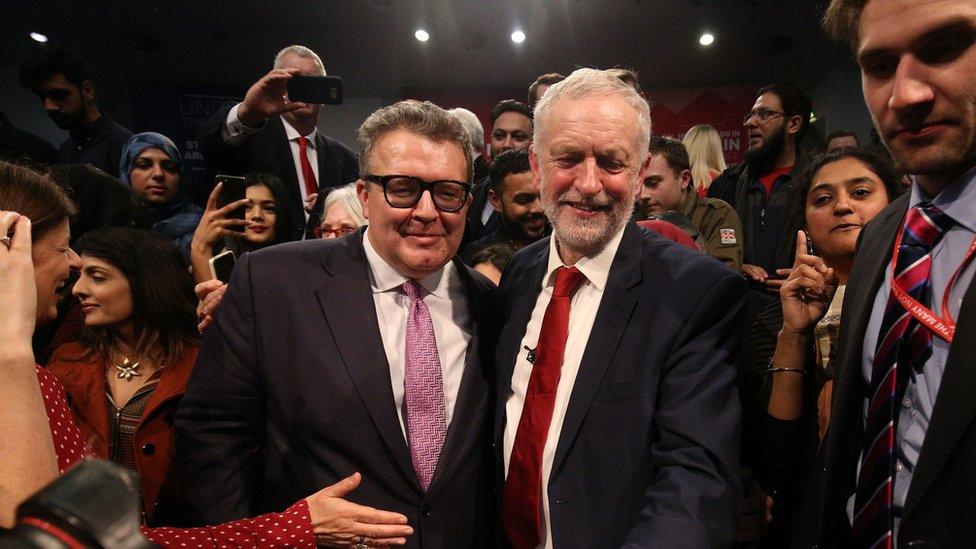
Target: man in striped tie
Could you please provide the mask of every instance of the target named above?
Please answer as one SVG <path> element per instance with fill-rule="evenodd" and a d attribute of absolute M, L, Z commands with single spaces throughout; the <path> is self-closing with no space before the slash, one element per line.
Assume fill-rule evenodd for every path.
<path fill-rule="evenodd" d="M 823 463 L 814 479 L 798 547 L 960 547 L 973 545 L 971 529 L 976 523 L 976 286 L 973 281 L 976 242 L 976 20 L 976 0 L 832 0 L 825 17 L 825 27 L 836 37 L 849 39 L 861 68 L 864 97 L 879 133 L 899 166 L 916 177 L 910 190 L 884 210 L 863 231 L 846 291 L 831 424 L 822 449 Z"/>

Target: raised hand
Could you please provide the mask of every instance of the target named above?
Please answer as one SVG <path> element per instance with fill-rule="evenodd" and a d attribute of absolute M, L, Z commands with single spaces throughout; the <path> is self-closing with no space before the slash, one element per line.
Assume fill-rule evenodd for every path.
<path fill-rule="evenodd" d="M 822 258 L 807 254 L 807 236 L 803 231 L 799 231 L 797 236 L 795 262 L 792 270 L 780 289 L 784 323 L 783 329 L 795 333 L 804 333 L 825 315 L 839 283 L 833 269 L 827 266 Z"/>
<path fill-rule="evenodd" d="M 10 241 L 0 244 L 0 305 L 4 312 L 0 317 L 0 333 L 4 334 L 4 340 L 13 347 L 22 344 L 29 350 L 36 322 L 37 294 L 34 269 L 32 258 L 31 224 L 29 219 L 17 213 L 8 211 L 0 211 L 0 236 L 10 235 Z"/>
<path fill-rule="evenodd" d="M 302 102 L 290 102 L 287 97 L 287 82 L 295 75 L 300 74 L 300 69 L 294 68 L 274 69 L 265 75 L 249 88 L 237 112 L 238 119 L 244 124 L 251 127 L 259 127 L 263 125 L 265 120 L 271 117 L 303 108 L 308 105 Z"/>
<path fill-rule="evenodd" d="M 243 219 L 226 217 L 233 211 L 245 206 L 250 202 L 247 198 L 235 201 L 220 208 L 216 206 L 223 183 L 218 183 L 210 194 L 203 214 L 194 233 L 191 243 L 191 262 L 194 272 L 194 276 L 197 282 L 202 282 L 210 279 L 208 261 L 212 256 L 213 248 L 221 237 L 241 238 L 243 233 L 230 229 L 234 227 L 247 227 L 251 222 Z"/>

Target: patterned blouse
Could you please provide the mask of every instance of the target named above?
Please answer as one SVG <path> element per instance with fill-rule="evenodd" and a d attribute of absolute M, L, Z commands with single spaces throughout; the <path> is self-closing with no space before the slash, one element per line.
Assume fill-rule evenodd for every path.
<path fill-rule="evenodd" d="M 164 547 L 213 549 L 218 548 L 245 547 L 278 548 L 292 547 L 315 548 L 315 543 L 307 501 L 303 499 L 283 512 L 266 514 L 250 519 L 243 519 L 219 525 L 194 528 L 143 528 L 143 533 L 152 541 Z M 91 455 L 91 451 L 84 439 L 70 411 L 64 390 L 53 375 L 37 366 L 37 373 L 50 425 L 60 472 L 64 472 L 77 462 Z"/>

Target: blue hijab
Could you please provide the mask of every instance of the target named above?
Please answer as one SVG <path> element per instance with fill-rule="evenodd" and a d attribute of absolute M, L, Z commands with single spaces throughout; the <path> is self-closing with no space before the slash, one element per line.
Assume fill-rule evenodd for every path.
<path fill-rule="evenodd" d="M 122 151 L 120 166 L 120 180 L 131 187 L 130 172 L 137 157 L 146 149 L 153 148 L 161 150 L 176 164 L 180 174 L 180 184 L 176 195 L 169 204 L 149 206 L 152 229 L 169 239 L 180 249 L 185 258 L 189 258 L 189 249 L 193 234 L 201 218 L 203 210 L 191 202 L 185 190 L 185 185 L 189 182 L 181 155 L 173 141 L 161 134 L 153 132 L 143 132 L 135 135 L 127 142 Z"/>

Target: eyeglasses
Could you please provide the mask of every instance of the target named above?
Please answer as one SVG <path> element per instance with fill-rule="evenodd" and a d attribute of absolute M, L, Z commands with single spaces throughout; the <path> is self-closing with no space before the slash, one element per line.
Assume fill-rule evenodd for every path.
<path fill-rule="evenodd" d="M 419 202 L 424 192 L 429 191 L 435 206 L 438 210 L 449 213 L 456 212 L 463 208 L 470 193 L 471 185 L 462 181 L 449 180 L 425 181 L 414 177 L 402 175 L 365 175 L 363 180 L 382 185 L 386 202 L 393 208 L 412 208 Z"/>
<path fill-rule="evenodd" d="M 314 238 L 319 239 L 328 237 L 337 238 L 356 231 L 356 228 L 342 227 L 334 229 L 328 229 L 321 227 L 313 227 L 312 232 Z"/>
<path fill-rule="evenodd" d="M 754 118 L 760 123 L 764 123 L 774 117 L 786 115 L 784 114 L 786 113 L 769 110 L 762 109 L 753 111 L 746 114 L 743 119 L 743 125 L 748 124 L 751 119 Z"/>

